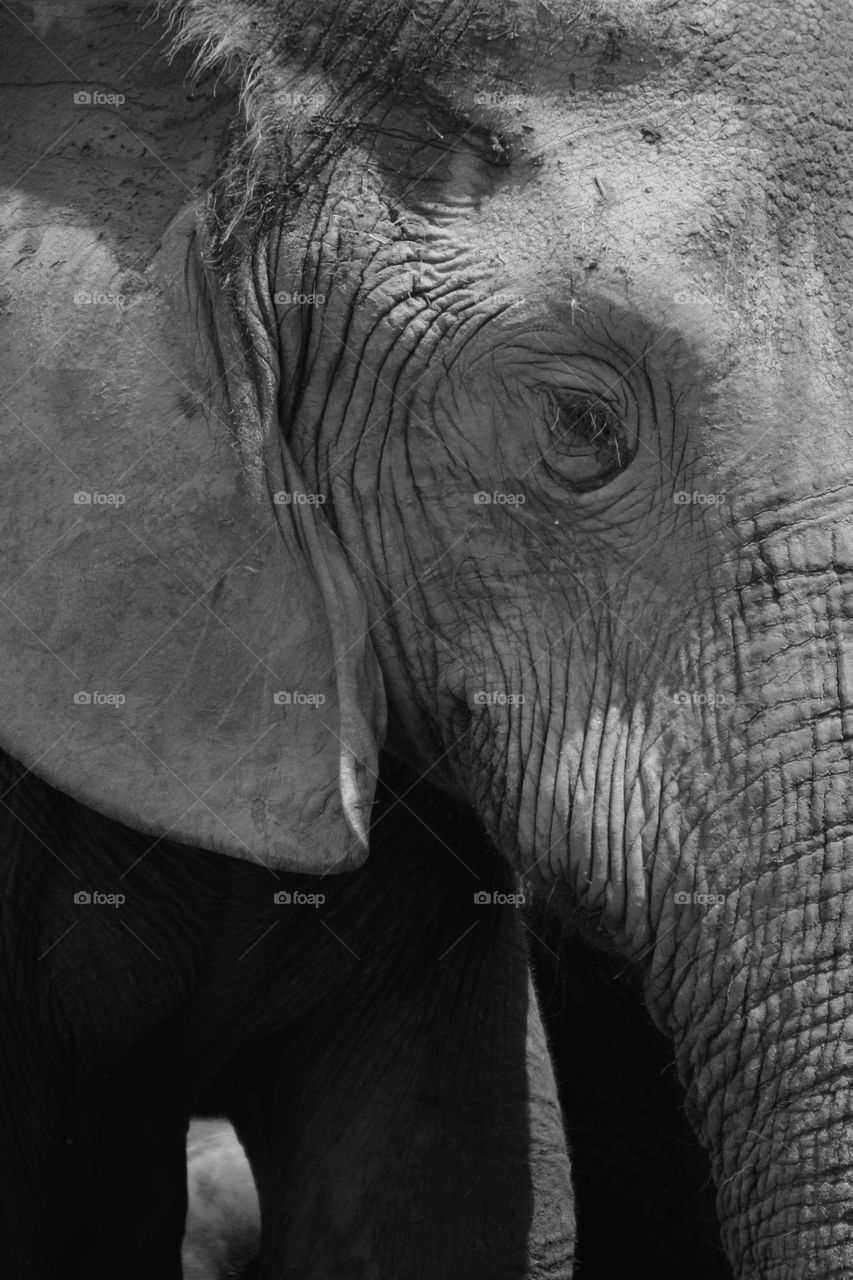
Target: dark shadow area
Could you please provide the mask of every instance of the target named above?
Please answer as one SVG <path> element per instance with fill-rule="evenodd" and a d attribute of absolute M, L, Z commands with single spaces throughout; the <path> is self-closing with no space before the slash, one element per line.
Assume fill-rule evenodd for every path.
<path fill-rule="evenodd" d="M 530 949 L 570 1144 L 578 1226 L 577 1280 L 612 1280 L 617 1276 L 646 1275 L 661 1280 L 690 1276 L 692 1280 L 731 1280 L 732 1273 L 720 1244 L 709 1158 L 687 1123 L 671 1045 L 653 1024 L 642 1000 L 640 975 L 619 957 L 596 949 L 577 936 L 562 931 L 559 922 L 536 915 Z"/>
<path fill-rule="evenodd" d="M 186 1200 L 186 1126 L 190 1115 L 212 1105 L 235 1121 L 260 1186 L 265 1274 L 298 1274 L 306 1280 L 357 1275 L 366 1257 L 375 1275 L 470 1280 L 524 1275 L 533 1208 L 526 1059 L 528 978 L 524 927 L 517 907 L 478 905 L 475 893 L 510 895 L 515 887 L 510 869 L 495 857 L 470 813 L 422 783 L 380 785 L 373 817 L 371 856 L 359 871 L 321 877 L 282 872 L 134 832 L 55 790 L 0 751 L 0 779 L 6 799 L 0 829 L 0 894 L 6 977 L 0 996 L 8 1034 L 0 1072 L 0 1132 L 11 1168 L 0 1225 L 6 1275 L 97 1280 L 178 1280 Z"/>

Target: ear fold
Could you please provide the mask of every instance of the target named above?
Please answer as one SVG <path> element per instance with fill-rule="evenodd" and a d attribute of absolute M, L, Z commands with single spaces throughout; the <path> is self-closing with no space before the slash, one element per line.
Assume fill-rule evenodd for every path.
<path fill-rule="evenodd" d="M 311 872 L 342 869 L 362 861 L 384 720 L 382 681 L 368 635 L 365 603 L 341 548 L 317 504 L 271 500 L 277 490 L 292 497 L 301 482 L 285 445 L 234 368 L 217 367 L 209 339 L 211 311 L 187 266 L 194 258 L 192 221 L 176 222 L 143 277 L 121 272 L 118 254 L 96 230 L 44 215 L 31 218 L 41 237 L 13 278 L 14 295 L 4 338 L 0 528 L 5 560 L 0 632 L 1 745 L 55 785 L 133 827 L 240 857 Z M 233 423 L 252 422 L 234 447 Z M 232 362 L 241 344 L 221 355 Z M 222 390 L 230 387 L 230 418 Z"/>
<path fill-rule="evenodd" d="M 377 725 L 384 735 L 385 707 L 381 675 L 369 637 L 366 603 L 342 548 L 323 514 L 324 494 L 311 493 L 291 453 L 280 416 L 282 403 L 279 347 L 273 340 L 278 322 L 268 286 L 273 277 L 268 268 L 265 243 L 251 242 L 249 229 L 239 236 L 240 252 L 230 258 L 234 281 L 225 292 L 210 265 L 215 255 L 203 226 L 198 233 L 201 247 L 196 260 L 202 267 L 218 349 L 227 362 L 223 375 L 232 408 L 233 441 L 240 456 L 248 489 L 277 515 L 285 544 L 299 547 L 324 604 L 335 661 L 336 686 L 340 723 L 338 735 L 340 795 L 349 826 L 365 846 L 378 764 Z M 246 325 L 250 320 L 256 325 L 251 341 L 246 342 Z"/>

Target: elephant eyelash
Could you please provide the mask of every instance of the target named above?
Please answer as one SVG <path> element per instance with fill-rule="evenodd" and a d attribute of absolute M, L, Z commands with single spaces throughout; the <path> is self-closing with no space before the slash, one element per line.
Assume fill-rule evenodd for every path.
<path fill-rule="evenodd" d="M 574 420 L 570 428 L 583 433 L 591 443 L 601 436 L 608 428 L 608 420 L 615 416 L 606 402 L 600 399 L 582 399 L 558 402 L 554 407 L 554 416 L 550 429 L 552 433 L 557 429 L 562 414 L 568 411 L 573 415 Z"/>
<path fill-rule="evenodd" d="M 629 433 L 623 421 L 610 404 L 600 397 L 580 394 L 566 396 L 552 402 L 549 415 L 549 435 L 551 442 L 543 453 L 543 459 L 547 468 L 563 482 L 567 481 L 575 491 L 585 492 L 602 487 L 626 469 L 634 456 L 629 443 Z"/>

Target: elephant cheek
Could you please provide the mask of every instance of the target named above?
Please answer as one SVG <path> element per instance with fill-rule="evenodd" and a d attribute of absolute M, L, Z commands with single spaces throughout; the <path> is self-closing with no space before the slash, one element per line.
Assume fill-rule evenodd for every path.
<path fill-rule="evenodd" d="M 591 912 L 625 953 L 637 954 L 651 943 L 653 914 L 649 888 L 647 844 L 651 827 L 657 828 L 657 811 L 649 803 L 660 796 L 663 761 L 657 749 L 645 750 L 639 726 L 616 707 L 591 712 L 580 727 L 568 730 L 561 739 L 544 734 L 542 749 L 528 760 L 522 787 L 519 821 L 519 850 L 523 870 L 559 903 L 564 895 Z"/>

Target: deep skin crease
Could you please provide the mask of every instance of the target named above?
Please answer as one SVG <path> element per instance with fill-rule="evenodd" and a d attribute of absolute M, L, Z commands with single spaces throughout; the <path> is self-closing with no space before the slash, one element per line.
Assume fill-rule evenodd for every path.
<path fill-rule="evenodd" d="M 327 501 L 301 532 L 332 531 L 349 567 L 349 599 L 363 609 L 389 710 L 388 741 L 396 752 L 475 810 L 501 854 L 561 916 L 571 915 L 639 968 L 650 1013 L 672 1041 L 692 1126 L 710 1152 L 723 1243 L 738 1280 L 844 1277 L 852 1268 L 849 1052 L 853 1021 L 850 766 L 853 637 L 851 491 L 853 177 L 848 163 L 851 18 L 846 0 L 785 4 L 699 0 L 496 6 L 239 5 L 194 0 L 166 8 L 183 19 L 177 43 L 243 88 L 247 128 L 237 124 L 207 200 L 190 201 L 191 182 L 165 206 L 194 220 L 185 276 L 204 280 L 183 303 L 195 320 L 192 360 L 222 376 L 193 383 L 213 439 L 224 408 L 235 450 L 259 493 L 275 488 L 284 451 L 306 489 Z M 119 200 L 124 220 L 105 237 L 113 258 L 96 259 L 96 230 L 73 251 L 102 286 L 118 273 L 132 216 Z M 350 827 L 370 792 L 364 767 L 348 772 Z M 161 302 L 162 268 L 148 264 L 144 297 Z M 320 310 L 287 300 L 297 292 L 326 298 Z M 76 385 L 70 407 L 91 404 Z"/>

